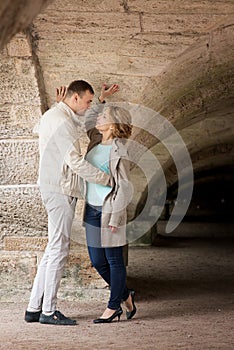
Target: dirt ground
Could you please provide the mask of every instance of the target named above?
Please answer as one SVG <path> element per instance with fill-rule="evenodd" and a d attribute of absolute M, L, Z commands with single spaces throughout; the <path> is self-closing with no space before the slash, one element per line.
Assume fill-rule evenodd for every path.
<path fill-rule="evenodd" d="M 59 309 L 66 314 L 76 319 L 78 323 L 76 327 L 54 326 L 35 324 L 27 324 L 23 319 L 26 303 L 0 303 L 0 349 L 22 349 L 26 350 L 43 349 L 79 349 L 84 350 L 95 349 L 154 349 L 163 350 L 184 349 L 188 350 L 225 349 L 234 350 L 234 241 L 229 239 L 194 239 L 162 238 L 156 247 L 131 248 L 129 252 L 128 286 L 136 290 L 136 296 L 137 314 L 133 320 L 127 321 L 124 314 L 119 322 L 99 325 L 93 324 L 92 320 L 101 314 L 106 305 L 106 300 L 87 300 L 67 301 L 59 300 Z"/>

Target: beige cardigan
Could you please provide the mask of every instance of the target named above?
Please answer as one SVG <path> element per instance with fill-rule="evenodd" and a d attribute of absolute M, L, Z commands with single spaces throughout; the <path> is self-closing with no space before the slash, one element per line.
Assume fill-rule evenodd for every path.
<path fill-rule="evenodd" d="M 128 157 L 127 146 L 121 139 L 115 138 L 113 141 L 113 146 L 110 153 L 109 167 L 110 169 L 110 184 L 112 188 L 110 193 L 106 197 L 103 204 L 102 211 L 101 240 L 102 247 L 111 247 L 122 246 L 127 244 L 126 234 L 127 206 L 131 200 L 133 191 L 132 190 L 132 185 L 130 181 L 130 163 Z M 101 135 L 94 127 L 86 132 L 90 139 L 90 143 L 88 147 L 88 151 L 92 149 L 96 145 L 101 142 Z M 110 226 L 118 227 L 117 233 L 112 233 L 109 227 Z"/>

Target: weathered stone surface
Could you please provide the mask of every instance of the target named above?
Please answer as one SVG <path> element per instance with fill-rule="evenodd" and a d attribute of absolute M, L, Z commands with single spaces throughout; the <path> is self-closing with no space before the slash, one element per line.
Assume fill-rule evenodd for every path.
<path fill-rule="evenodd" d="M 225 1 L 225 6 L 221 6 L 220 2 L 198 1 L 192 3 L 187 1 L 161 1 L 157 2 L 151 1 L 144 2 L 138 1 L 115 2 L 107 5 L 107 1 L 94 2 L 93 9 L 86 4 L 77 0 L 77 7 L 82 10 L 78 12 L 71 12 L 71 3 L 67 2 L 59 2 L 59 12 L 56 12 L 53 3 L 40 15 L 35 19 L 33 29 L 31 33 L 36 45 L 36 53 L 41 63 L 49 106 L 54 99 L 55 88 L 62 84 L 68 85 L 73 79 L 84 79 L 89 81 L 98 93 L 101 85 L 105 80 L 107 83 L 118 82 L 122 88 L 118 94 L 118 100 L 126 99 L 132 102 L 144 102 L 144 96 L 142 92 L 148 83 L 147 79 L 161 74 L 170 63 L 201 36 L 207 33 L 209 27 L 218 22 L 231 12 L 232 7 L 230 1 Z M 160 98 L 160 92 L 154 92 L 154 98 Z M 61 58 L 61 51 L 66 56 L 66 60 Z M 126 89 L 126 84 L 130 79 L 132 81 Z M 122 11 L 116 8 L 122 5 Z M 62 19 L 59 14 L 63 13 Z M 53 24 L 56 23 L 56 30 Z M 153 80 L 151 85 L 155 85 Z M 66 35 L 62 34 L 66 31 Z"/>
<path fill-rule="evenodd" d="M 9 56 L 18 57 L 29 57 L 31 56 L 31 52 L 28 41 L 27 40 L 25 37 L 19 34 L 17 34 L 10 42 L 7 46 L 7 51 Z"/>
<path fill-rule="evenodd" d="M 220 110 L 219 103 L 226 114 L 225 110 L 226 106 L 230 113 L 232 109 L 233 99 L 233 59 L 231 55 L 233 44 L 233 33 L 232 28 L 234 19 L 230 17 L 224 24 L 220 24 L 218 28 L 212 29 L 209 34 L 205 35 L 202 39 L 198 41 L 188 49 L 172 64 L 156 79 L 149 84 L 145 91 L 145 102 L 153 108 L 160 108 L 161 113 L 169 119 L 174 125 L 177 118 L 180 122 L 180 127 L 182 128 L 206 118 L 207 110 Z M 150 102 L 147 98 L 149 91 L 151 91 L 155 82 L 161 91 L 161 95 L 155 95 L 155 99 Z M 212 58 L 213 52 L 217 52 L 223 57 L 218 60 Z M 220 38 L 220 45 L 216 39 L 216 33 Z M 227 47 L 227 53 L 222 49 Z"/>
<path fill-rule="evenodd" d="M 131 14 L 115 12 L 82 12 L 68 11 L 64 8 L 63 13 L 58 22 L 57 12 L 51 8 L 51 11 L 38 15 L 34 22 L 36 26 L 40 23 L 40 38 L 46 38 L 54 39 L 66 31 L 67 34 L 75 35 L 80 33 L 99 34 L 104 32 L 108 35 L 114 37 L 124 36 L 125 37 L 141 32 L 139 14 L 137 13 L 131 13 Z M 51 26 L 51 24 L 56 24 L 56 26 Z M 116 31 L 116 26 L 118 26 L 118 31 Z M 64 7 L 64 3 L 60 5 Z"/>
<path fill-rule="evenodd" d="M 118 51 L 120 55 L 131 57 L 142 57 L 157 59 L 155 58 L 161 57 L 167 59 L 171 59 L 176 57 L 182 52 L 190 45 L 194 42 L 194 35 L 187 36 L 182 34 L 178 35 L 171 34 L 157 33 L 150 32 L 146 33 L 142 32 L 126 40 L 123 40 L 122 44 L 118 47 Z M 106 46 L 101 49 L 106 50 Z M 143 71 L 144 66 L 141 70 Z M 102 41 L 100 39 L 99 43 Z"/>
<path fill-rule="evenodd" d="M 23 185 L 19 186 L 15 185 L 16 186 L 0 186 L 0 247 L 3 243 L 4 237 L 40 237 L 47 236 L 47 214 L 42 202 L 39 190 L 36 185 Z M 81 219 L 82 215 L 83 202 L 79 200 L 76 207 L 76 215 L 74 220 L 72 237 L 74 241 L 85 245 L 86 243 L 84 232 L 84 226 L 83 228 Z"/>
<path fill-rule="evenodd" d="M 95 61 L 92 61 L 92 55 L 85 54 L 84 57 L 81 53 L 81 51 L 76 60 L 77 67 L 73 67 L 75 68 L 71 72 L 70 68 L 68 73 L 70 76 L 69 82 L 76 79 L 80 75 L 84 76 L 84 71 L 83 67 L 86 65 L 87 59 L 90 60 L 89 70 L 93 72 L 94 78 L 90 77 L 88 79 L 93 85 L 95 80 L 95 75 L 106 77 L 104 76 L 108 74 L 112 76 L 112 79 L 116 79 L 121 80 L 123 76 L 127 79 L 135 75 L 136 79 L 140 76 L 144 77 L 148 77 L 159 74 L 164 68 L 166 63 L 170 61 L 165 58 L 159 56 L 155 57 L 138 56 L 124 55 L 119 56 L 119 54 L 105 52 L 107 53 L 97 54 L 95 55 L 96 57 Z M 55 80 L 51 81 L 55 85 L 56 77 L 56 66 L 50 68 L 50 71 L 46 73 L 46 77 L 49 72 L 51 80 L 52 76 Z M 99 93 L 101 85 L 100 82 L 98 88 L 94 89 Z M 68 58 L 68 62 L 72 62 L 72 58 Z M 62 84 L 58 81 L 57 87 Z M 97 65 L 97 62 L 100 62 L 100 65 Z M 68 68 L 64 67 L 65 71 Z M 60 76 L 57 77 L 60 79 Z M 85 74 L 89 74 L 88 72 Z M 55 91 L 55 87 L 53 90 Z"/>
<path fill-rule="evenodd" d="M 5 250 L 0 252 L 0 275 L 5 274 L 6 282 L 7 280 L 6 275 L 11 275 L 13 281 L 13 277 L 17 272 L 23 277 L 22 286 L 27 278 L 32 284 L 36 271 L 36 269 L 44 253 L 47 242 L 47 237 L 5 237 L 4 242 L 4 246 Z M 65 266 L 62 282 L 62 289 L 66 290 L 80 288 L 102 288 L 106 285 L 102 280 L 94 268 L 92 267 L 86 246 L 81 246 L 75 242 L 71 242 L 71 248 L 67 262 Z M 31 252 L 35 250 L 35 254 Z"/>
<path fill-rule="evenodd" d="M 16 186 L 8 187 L 2 186 L 0 189 L 0 208 L 1 212 L 0 221 L 0 233 L 1 231 L 0 242 L 2 243 L 3 238 L 6 236 L 43 236 L 47 235 L 47 215 L 43 206 L 37 186 Z"/>
<path fill-rule="evenodd" d="M 16 271 L 16 269 L 23 269 L 19 263 L 20 257 L 28 257 L 32 260 L 31 265 L 32 269 L 29 269 L 30 275 L 30 279 L 32 280 L 36 271 L 36 267 L 39 263 L 43 255 L 43 253 L 48 241 L 46 237 L 5 237 L 4 242 L 4 248 L 5 250 L 0 253 L 1 266 L 0 273 L 8 273 Z M 63 285 L 65 286 L 72 283 L 74 288 L 87 287 L 102 287 L 103 283 L 100 279 L 100 277 L 94 268 L 92 267 L 86 246 L 79 246 L 76 242 L 71 242 L 71 248 L 64 272 L 63 277 Z M 32 251 L 38 252 L 34 255 L 31 253 Z M 20 253 L 15 251 L 22 251 Z M 30 253 L 26 253 L 27 250 Z"/>
<path fill-rule="evenodd" d="M 74 290 L 81 287 L 86 288 L 102 288 L 106 286 L 106 283 L 101 279 L 96 270 L 92 267 L 88 253 L 87 248 L 83 247 L 84 248 L 77 248 L 75 251 L 74 248 L 70 251 L 68 261 L 65 268 L 63 276 L 62 285 L 66 290 L 66 286 Z"/>
<path fill-rule="evenodd" d="M 77 44 L 74 48 L 74 41 L 71 35 L 65 39 L 66 38 L 56 38 L 50 41 L 48 38 L 41 39 L 38 43 L 38 51 L 39 55 L 48 50 L 48 46 L 56 50 L 58 49 L 58 45 L 62 45 L 67 58 L 68 62 L 76 57 L 76 67 L 79 71 L 79 66 L 86 70 L 88 69 L 94 73 L 100 70 L 110 69 L 109 66 L 112 63 L 113 57 L 117 56 L 114 60 L 128 58 L 147 59 L 161 57 L 167 59 L 171 59 L 176 57 L 194 42 L 195 35 L 183 35 L 183 33 L 179 35 L 159 33 L 149 32 L 147 33 L 141 33 L 128 37 L 119 37 L 117 38 L 109 36 L 105 33 L 95 34 L 94 36 L 95 40 L 90 40 L 90 34 L 86 33 L 76 33 L 76 38 Z M 60 56 L 53 57 L 55 63 L 54 67 L 59 75 L 63 76 L 62 70 L 67 69 L 67 61 L 61 61 Z M 49 66 L 50 62 L 47 56 L 46 62 Z M 144 63 L 141 68 L 142 70 L 142 75 L 144 72 Z M 125 74 L 131 74 L 131 70 Z M 92 51 L 95 51 L 95 56 L 93 55 Z M 87 60 L 89 57 L 89 62 L 87 66 Z M 44 60 L 43 55 L 41 60 Z"/>
<path fill-rule="evenodd" d="M 38 264 L 43 253 L 22 252 L 12 252 L 0 251 L 0 277 L 1 281 L 0 296 L 0 301 L 5 301 L 14 300 L 16 293 L 21 300 L 28 301 L 32 285 L 36 272 Z M 69 255 L 68 260 L 65 266 L 58 297 L 64 299 L 85 298 L 85 293 L 88 293 L 89 297 L 93 293 L 86 291 L 90 289 L 98 289 L 100 294 L 108 296 L 109 292 L 105 283 L 100 277 L 96 271 L 91 265 L 87 250 L 88 249 L 80 248 L 75 251 L 71 251 Z"/>
<path fill-rule="evenodd" d="M 152 0 L 147 0 L 147 2 L 143 2 L 140 0 L 127 0 L 129 11 L 136 11 L 140 12 L 142 11 L 146 13 L 154 13 L 162 15 L 167 14 L 198 14 L 202 13 L 215 14 L 229 14 L 234 12 L 233 8 L 233 4 L 232 0 L 226 1 L 215 0 L 195 1 L 185 0 L 181 1 L 163 0 L 156 1 Z"/>
<path fill-rule="evenodd" d="M 0 72 L 1 84 L 1 97 L 0 104 L 9 103 L 17 106 L 20 104 L 24 103 L 28 104 L 39 105 L 40 101 L 38 92 L 37 83 L 35 76 L 35 70 L 31 58 L 17 58 L 11 57 L 1 54 Z"/>
<path fill-rule="evenodd" d="M 211 26 L 215 25 L 216 22 L 223 19 L 229 15 L 215 14 L 184 14 L 180 15 L 168 14 L 160 15 L 154 14 L 150 15 L 145 13 L 142 20 L 143 32 L 153 32 L 173 34 L 179 35 L 183 34 L 186 35 L 190 35 L 206 33 Z"/>
<path fill-rule="evenodd" d="M 35 253 L 17 252 L 5 252 L 0 251 L 0 277 L 1 281 L 0 296 L 0 301 L 8 300 L 12 297 L 18 293 L 27 298 L 29 297 L 28 292 L 26 295 L 25 293 L 31 286 L 31 284 L 36 272 L 37 257 Z"/>
<path fill-rule="evenodd" d="M 0 268 L 0 273 L 2 278 L 4 274 L 5 274 L 13 272 L 25 272 L 31 276 L 32 278 L 35 273 L 36 264 L 37 258 L 35 254 L 28 253 L 8 252 L 0 252 L 0 261 L 1 259 Z"/>
<path fill-rule="evenodd" d="M 75 12 L 79 13 L 86 12 L 118 12 L 123 12 L 124 10 L 124 2 L 126 1 L 118 0 L 114 1 L 104 0 L 99 1 L 95 0 L 73 0 L 72 2 L 69 0 L 56 0 L 56 3 L 57 11 L 63 13 L 63 11 L 64 7 L 65 7 L 67 11 L 72 13 Z M 46 9 L 41 12 L 43 14 L 54 10 L 54 4 L 50 4 Z"/>
<path fill-rule="evenodd" d="M 37 140 L 0 140 L 0 185 L 28 184 L 35 184 L 37 180 L 38 176 L 38 167 L 39 159 L 38 144 Z"/>
<path fill-rule="evenodd" d="M 48 241 L 47 237 L 5 237 L 4 240 L 4 250 L 7 251 L 44 251 Z"/>
<path fill-rule="evenodd" d="M 0 73 L 1 89 L 0 106 L 1 112 L 0 139 L 14 137 L 27 137 L 31 138 L 35 137 L 32 132 L 34 126 L 39 119 L 41 115 L 40 100 L 34 66 L 31 57 L 11 57 L 4 53 L 0 53 Z"/>
<path fill-rule="evenodd" d="M 0 140 L 0 185 L 6 185 L 29 184 L 36 184 L 38 177 L 39 159 L 38 140 L 16 140 L 18 139 L 12 140 L 6 139 L 8 140 Z M 87 140 L 86 136 L 82 131 L 82 135 L 80 139 L 81 150 L 84 155 L 87 148 Z"/>
<path fill-rule="evenodd" d="M 1 114 L 0 135 L 1 139 L 18 138 L 25 139 L 26 136 L 29 139 L 34 139 L 36 136 L 33 131 L 36 124 L 39 120 L 41 116 L 40 106 L 21 104 L 17 106 L 10 106 L 6 104 L 1 106 Z"/>

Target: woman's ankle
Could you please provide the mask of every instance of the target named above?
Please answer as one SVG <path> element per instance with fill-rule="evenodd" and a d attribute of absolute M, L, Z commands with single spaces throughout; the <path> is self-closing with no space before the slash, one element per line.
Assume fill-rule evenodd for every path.
<path fill-rule="evenodd" d="M 102 318 L 108 318 L 112 316 L 116 311 L 118 309 L 111 309 L 107 307 L 103 313 L 101 317 Z"/>
<path fill-rule="evenodd" d="M 124 300 L 125 305 L 127 309 L 127 310 L 131 312 L 133 309 L 132 297 L 130 293 L 128 297 L 125 301 Z"/>

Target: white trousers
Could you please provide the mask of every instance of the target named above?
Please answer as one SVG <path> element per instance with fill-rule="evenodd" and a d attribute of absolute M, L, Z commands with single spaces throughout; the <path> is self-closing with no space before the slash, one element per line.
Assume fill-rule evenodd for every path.
<path fill-rule="evenodd" d="M 34 281 L 28 306 L 28 310 L 33 310 L 37 311 L 42 310 L 43 313 L 48 313 L 56 311 L 57 294 L 67 257 L 69 253 L 71 229 L 72 223 L 74 216 L 76 203 L 77 199 L 59 193 L 47 192 L 42 192 L 41 194 L 43 202 L 47 211 L 48 217 L 48 243 L 43 256 L 37 270 L 37 273 Z"/>

